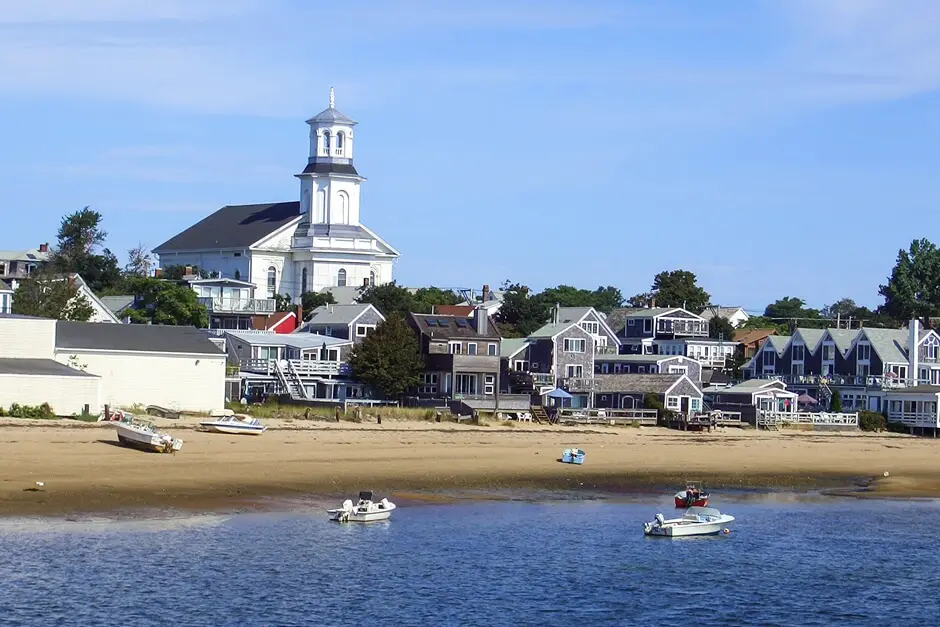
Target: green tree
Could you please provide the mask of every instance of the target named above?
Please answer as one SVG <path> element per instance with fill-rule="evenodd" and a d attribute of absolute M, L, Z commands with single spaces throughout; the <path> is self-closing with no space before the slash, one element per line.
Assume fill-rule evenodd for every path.
<path fill-rule="evenodd" d="M 413 310 L 414 302 L 412 293 L 406 288 L 399 286 L 394 281 L 380 285 L 371 285 L 361 290 L 360 295 L 357 299 L 359 303 L 369 303 L 373 305 L 386 317 L 397 315 L 404 319 Z"/>
<path fill-rule="evenodd" d="M 550 305 L 558 304 L 563 307 L 593 307 L 599 311 L 607 313 L 623 305 L 623 298 L 619 289 L 613 286 L 599 287 L 593 291 L 577 288 L 567 285 L 560 285 L 556 287 L 546 289 L 538 295 L 542 300 Z"/>
<path fill-rule="evenodd" d="M 765 309 L 764 316 L 779 323 L 788 324 L 790 333 L 797 327 L 816 328 L 824 328 L 830 326 L 830 321 L 823 318 L 819 310 L 811 308 L 807 308 L 804 300 L 796 297 L 787 296 L 768 305 Z"/>
<path fill-rule="evenodd" d="M 690 271 L 682 270 L 674 271 L 664 271 L 657 274 L 651 287 L 651 296 L 656 299 L 656 307 L 679 307 L 697 313 L 705 308 L 710 303 L 710 294 L 698 285 L 696 275 Z"/>
<path fill-rule="evenodd" d="M 63 217 L 57 235 L 57 245 L 51 256 L 49 266 L 54 273 L 64 275 L 78 273 L 93 292 L 113 291 L 121 285 L 122 273 L 115 255 L 108 249 L 103 247 L 107 234 L 101 226 L 102 214 L 87 207 Z"/>
<path fill-rule="evenodd" d="M 642 292 L 628 298 L 625 303 L 627 307 L 636 308 L 644 308 L 649 307 L 654 296 L 651 292 Z"/>
<path fill-rule="evenodd" d="M 20 282 L 13 296 L 12 310 L 14 314 L 73 321 L 88 321 L 94 313 L 92 306 L 78 291 L 76 284 L 70 279 L 52 275 L 40 270 L 31 277 Z"/>
<path fill-rule="evenodd" d="M 890 317 L 880 312 L 873 311 L 867 307 L 857 305 L 852 298 L 842 298 L 834 303 L 826 306 L 820 311 L 821 317 L 829 319 L 829 325 L 835 326 L 836 321 L 848 328 L 855 328 L 859 326 L 890 328 L 897 326 L 897 322 Z"/>
<path fill-rule="evenodd" d="M 842 411 L 841 392 L 837 389 L 832 389 L 832 396 L 830 406 L 830 411 L 838 413 Z"/>
<path fill-rule="evenodd" d="M 592 306 L 599 311 L 608 314 L 615 309 L 622 307 L 624 303 L 624 298 L 619 288 L 611 286 L 599 287 L 592 293 Z"/>
<path fill-rule="evenodd" d="M 731 341 L 734 335 L 735 329 L 728 318 L 720 316 L 715 316 L 709 320 L 709 337 L 713 339 L 721 339 L 727 341 Z"/>
<path fill-rule="evenodd" d="M 352 372 L 359 380 L 368 385 L 385 399 L 401 397 L 406 391 L 417 386 L 420 382 L 420 375 L 423 371 L 424 365 L 418 342 L 413 331 L 400 315 L 392 314 L 353 349 L 349 359 L 349 364 Z"/>
<path fill-rule="evenodd" d="M 503 300 L 495 319 L 506 337 L 522 337 L 527 336 L 541 327 L 550 319 L 552 303 L 546 300 L 543 295 L 531 295 L 529 287 L 516 283 L 505 281 L 502 287 L 503 293 Z"/>
<path fill-rule="evenodd" d="M 174 280 L 179 280 L 188 274 L 186 271 L 187 266 L 181 265 L 170 265 L 162 268 L 162 274 L 163 278 Z M 190 266 L 191 273 L 199 278 L 210 278 L 210 273 L 201 269 L 197 266 Z"/>
<path fill-rule="evenodd" d="M 301 295 L 301 302 L 304 315 L 315 310 L 319 307 L 329 304 L 335 304 L 336 302 L 332 292 L 319 293 L 315 292 L 306 292 Z"/>
<path fill-rule="evenodd" d="M 445 290 L 432 286 L 427 288 L 420 288 L 411 294 L 412 300 L 412 307 L 411 312 L 416 313 L 431 313 L 434 308 L 441 305 L 455 305 L 463 301 L 457 294 L 450 290 Z"/>
<path fill-rule="evenodd" d="M 883 313 L 898 321 L 906 321 L 916 318 L 926 323 L 928 318 L 940 315 L 940 250 L 926 238 L 912 241 L 908 250 L 899 250 L 894 268 L 886 284 L 879 287 L 879 293 L 884 298 Z"/>
<path fill-rule="evenodd" d="M 291 296 L 288 294 L 275 294 L 275 308 L 277 312 L 282 312 L 293 311 L 294 307 Z"/>
<path fill-rule="evenodd" d="M 789 333 L 789 326 L 787 325 L 763 316 L 752 316 L 737 329 L 772 329 L 776 330 L 778 334 L 785 335 Z"/>
<path fill-rule="evenodd" d="M 127 251 L 128 257 L 128 263 L 125 265 L 124 272 L 125 277 L 148 277 L 153 266 L 153 262 L 151 256 L 143 244 L 139 243 L 137 247 L 132 248 Z"/>
<path fill-rule="evenodd" d="M 138 307 L 128 312 L 132 323 L 147 323 L 204 328 L 208 327 L 208 314 L 205 306 L 200 303 L 195 292 L 188 287 L 171 281 L 142 277 L 128 280 L 128 288 L 138 299 Z"/>

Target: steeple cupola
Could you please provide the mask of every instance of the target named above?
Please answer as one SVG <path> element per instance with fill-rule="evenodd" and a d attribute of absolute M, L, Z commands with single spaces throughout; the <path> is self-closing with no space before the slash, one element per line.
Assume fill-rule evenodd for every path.
<path fill-rule="evenodd" d="M 320 160 L 327 160 L 348 163 L 352 163 L 354 138 L 353 127 L 358 123 L 335 108 L 335 93 L 331 86 L 329 100 L 329 107 L 306 121 L 310 128 L 310 142 L 309 161 Z"/>

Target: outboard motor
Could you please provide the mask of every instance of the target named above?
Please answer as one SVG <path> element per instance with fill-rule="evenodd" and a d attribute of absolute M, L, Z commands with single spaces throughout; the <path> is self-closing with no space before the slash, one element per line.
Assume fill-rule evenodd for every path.
<path fill-rule="evenodd" d="M 658 513 L 655 517 L 656 520 L 659 525 L 659 526 L 663 526 L 664 522 L 664 516 L 660 513 Z"/>

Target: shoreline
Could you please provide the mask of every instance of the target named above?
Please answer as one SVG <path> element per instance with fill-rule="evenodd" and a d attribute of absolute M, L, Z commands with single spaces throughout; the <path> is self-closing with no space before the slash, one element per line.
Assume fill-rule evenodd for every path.
<path fill-rule="evenodd" d="M 119 446 L 111 426 L 99 422 L 0 420 L 0 517 L 43 516 L 102 513 L 129 514 L 146 510 L 190 512 L 243 512 L 276 510 L 291 502 L 335 502 L 368 488 L 395 498 L 424 502 L 495 500 L 531 492 L 539 499 L 552 494 L 566 498 L 667 496 L 682 488 L 686 480 L 702 481 L 717 494 L 726 489 L 731 494 L 817 493 L 825 497 L 886 498 L 940 498 L 940 442 L 896 434 L 760 433 L 750 430 L 726 429 L 711 433 L 686 433 L 657 428 L 569 428 L 539 425 L 481 426 L 385 420 L 383 424 L 268 420 L 269 431 L 260 436 L 232 436 L 194 431 L 199 419 L 174 420 L 154 419 L 158 427 L 183 438 L 184 449 L 175 455 L 150 454 Z M 559 463 L 561 449 L 576 445 L 588 451 L 583 467 Z"/>

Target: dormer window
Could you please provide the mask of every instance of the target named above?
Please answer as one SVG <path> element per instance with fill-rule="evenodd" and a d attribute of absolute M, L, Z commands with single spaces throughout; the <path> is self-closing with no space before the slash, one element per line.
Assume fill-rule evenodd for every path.
<path fill-rule="evenodd" d="M 342 156 L 343 154 L 345 139 L 345 133 L 341 131 L 337 133 L 336 140 L 336 148 L 335 152 L 337 156 Z"/>
<path fill-rule="evenodd" d="M 323 135 L 323 150 L 325 155 L 330 156 L 330 135 L 329 131 L 325 131 Z"/>

